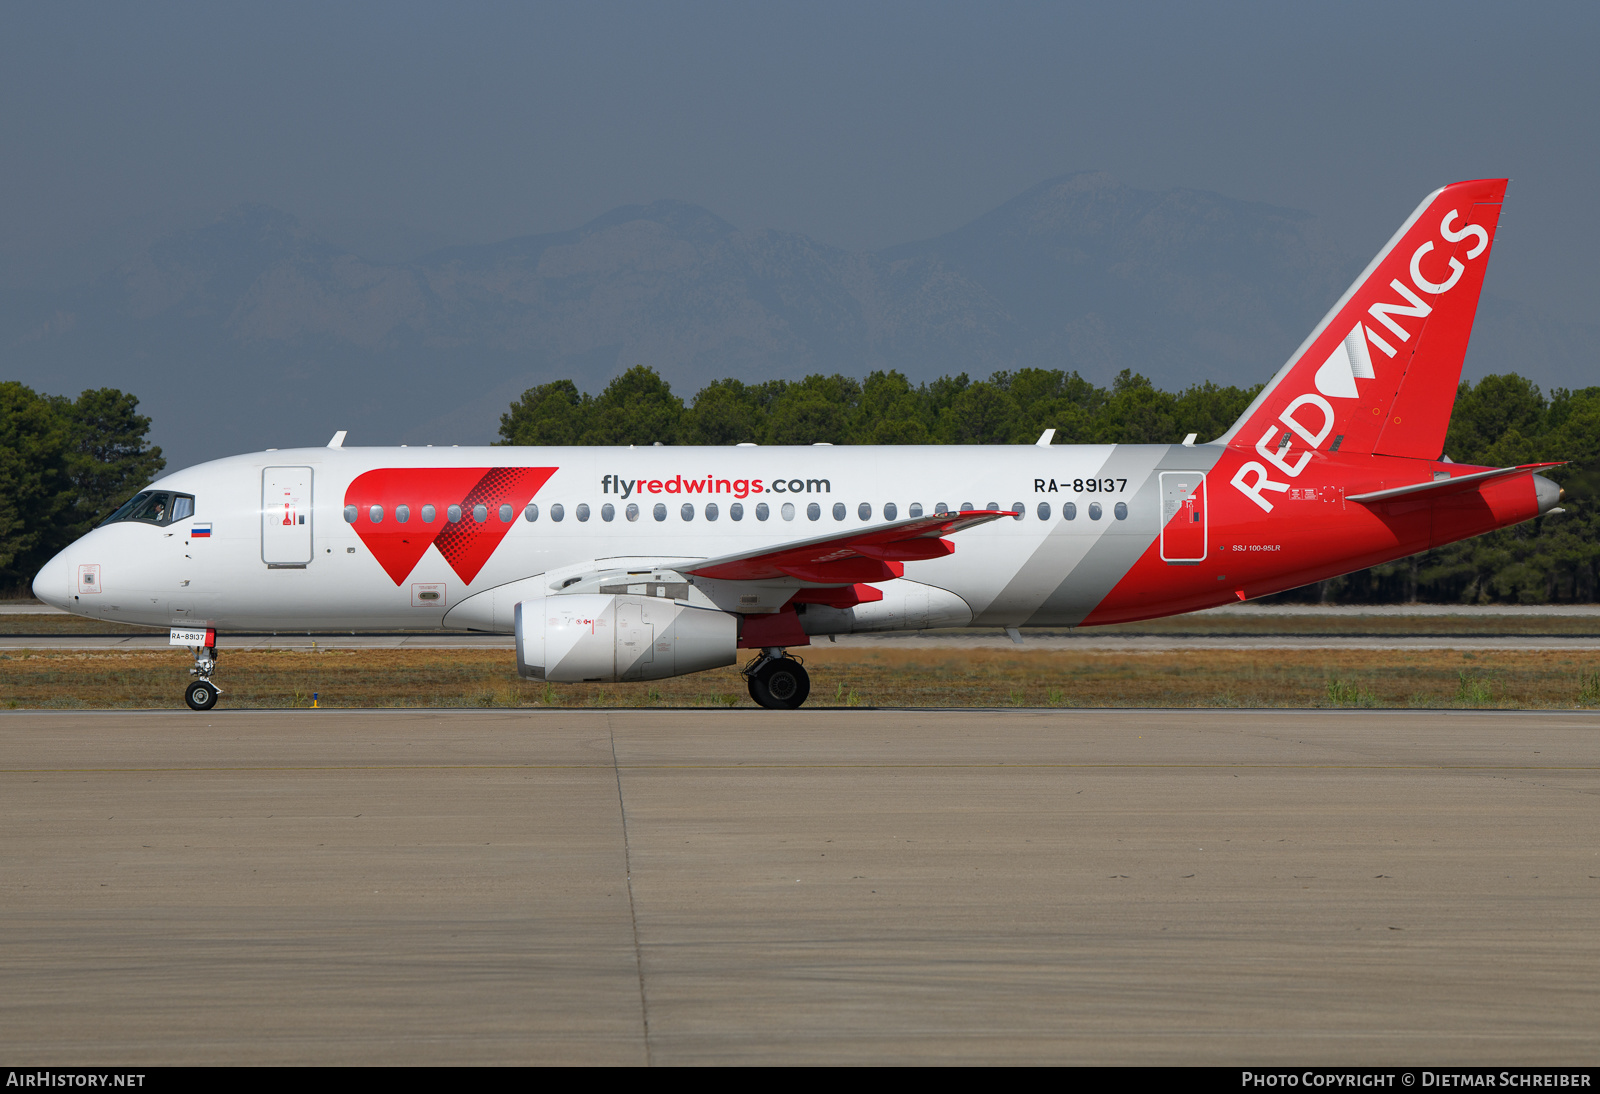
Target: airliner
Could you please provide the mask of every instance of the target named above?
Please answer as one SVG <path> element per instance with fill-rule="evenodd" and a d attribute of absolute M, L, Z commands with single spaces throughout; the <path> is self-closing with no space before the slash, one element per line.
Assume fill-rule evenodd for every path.
<path fill-rule="evenodd" d="M 652 680 L 732 665 L 742 656 L 749 694 L 763 708 L 799 708 L 810 680 L 792 650 L 825 635 L 957 627 L 1088 626 L 1143 620 L 1243 601 L 1392 560 L 1556 511 L 1561 489 L 1538 472 L 1555 464 L 1481 467 L 1452 463 L 1442 450 L 1507 180 L 1452 183 L 1427 197 L 1225 434 L 1209 443 L 1053 445 L 1051 429 L 1035 445 L 906 447 L 346 447 L 341 432 L 325 447 L 243 454 L 167 474 L 46 564 L 32 586 L 39 599 L 82 616 L 161 628 L 194 655 L 184 699 L 196 711 L 216 705 L 217 634 L 233 630 L 461 629 L 514 634 L 517 673 L 549 682 Z"/>

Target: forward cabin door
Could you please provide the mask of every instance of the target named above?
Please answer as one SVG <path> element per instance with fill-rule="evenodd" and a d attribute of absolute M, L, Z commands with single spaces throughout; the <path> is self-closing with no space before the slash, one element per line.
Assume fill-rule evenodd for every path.
<path fill-rule="evenodd" d="M 1170 564 L 1193 564 L 1206 560 L 1208 523 L 1206 509 L 1205 473 L 1198 471 L 1160 472 L 1163 520 L 1161 536 L 1161 559 Z"/>
<path fill-rule="evenodd" d="M 312 559 L 312 536 L 313 470 L 309 466 L 266 467 L 263 472 L 262 497 L 262 559 L 268 567 L 306 567 Z"/>

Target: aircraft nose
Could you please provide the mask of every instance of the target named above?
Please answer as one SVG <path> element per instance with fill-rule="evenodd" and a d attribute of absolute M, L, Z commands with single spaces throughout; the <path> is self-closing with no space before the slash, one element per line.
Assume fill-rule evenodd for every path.
<path fill-rule="evenodd" d="M 36 598 L 53 607 L 68 610 L 71 598 L 72 566 L 66 550 L 49 560 L 36 576 L 32 585 L 32 591 Z"/>

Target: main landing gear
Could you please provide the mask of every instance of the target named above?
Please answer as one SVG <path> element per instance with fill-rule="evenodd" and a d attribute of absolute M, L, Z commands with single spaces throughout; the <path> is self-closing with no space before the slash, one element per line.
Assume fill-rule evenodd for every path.
<path fill-rule="evenodd" d="M 798 709 L 809 695 L 810 684 L 809 675 L 798 660 L 786 654 L 781 647 L 770 647 L 762 650 L 761 654 L 743 669 L 751 698 L 760 706 L 770 709 Z"/>
<path fill-rule="evenodd" d="M 198 678 L 186 687 L 184 697 L 189 708 L 196 711 L 208 711 L 216 705 L 221 690 L 210 680 L 217 663 L 216 647 L 212 646 L 200 647 L 190 647 L 194 654 L 195 664 L 189 674 Z"/>

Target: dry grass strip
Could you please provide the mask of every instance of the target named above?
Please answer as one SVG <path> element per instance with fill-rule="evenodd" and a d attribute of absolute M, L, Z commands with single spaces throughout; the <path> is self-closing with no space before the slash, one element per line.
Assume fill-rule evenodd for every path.
<path fill-rule="evenodd" d="M 943 707 L 1403 707 L 1566 708 L 1600 705 L 1600 656 L 1580 651 L 1209 650 L 1132 652 L 926 649 L 922 650 L 814 648 L 798 651 L 813 676 L 811 706 Z M 750 705 L 743 678 L 732 668 L 661 681 L 633 684 L 552 684 L 518 679 L 509 650 L 365 650 L 224 652 L 218 676 L 226 708 L 260 708 L 327 707 L 586 707 L 693 707 Z M 8 651 L 0 654 L 0 706 L 12 708 L 178 708 L 190 661 L 185 650 L 166 651 Z"/>

